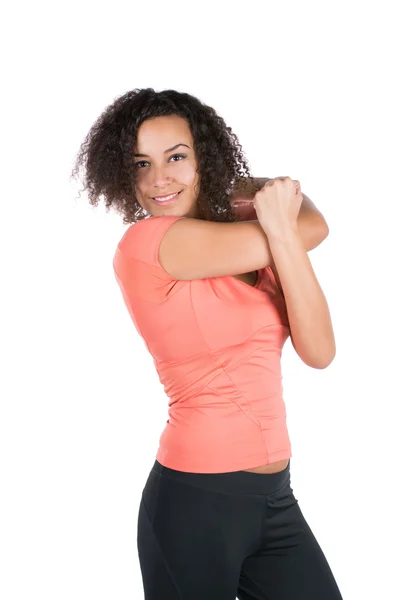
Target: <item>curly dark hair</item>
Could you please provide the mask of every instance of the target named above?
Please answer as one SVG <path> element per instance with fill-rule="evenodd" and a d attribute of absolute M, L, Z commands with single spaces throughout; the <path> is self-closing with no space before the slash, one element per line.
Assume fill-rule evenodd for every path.
<path fill-rule="evenodd" d="M 177 115 L 187 119 L 194 141 L 194 149 L 198 164 L 200 186 L 199 191 L 199 207 L 201 212 L 211 214 L 211 221 L 238 221 L 232 207 L 231 193 L 242 186 L 251 177 L 249 167 L 237 137 L 213 108 L 204 104 L 194 96 L 173 90 L 156 91 L 152 88 L 131 90 L 117 98 L 106 108 L 92 126 L 81 145 L 70 178 L 78 179 L 83 167 L 84 173 L 82 180 L 84 187 L 81 191 L 87 191 L 90 205 L 98 206 L 101 196 L 105 199 L 107 213 L 111 207 L 123 216 L 123 224 L 130 224 L 146 218 L 147 214 L 138 203 L 135 192 L 135 171 L 132 158 L 139 126 L 148 119 L 160 116 Z"/>

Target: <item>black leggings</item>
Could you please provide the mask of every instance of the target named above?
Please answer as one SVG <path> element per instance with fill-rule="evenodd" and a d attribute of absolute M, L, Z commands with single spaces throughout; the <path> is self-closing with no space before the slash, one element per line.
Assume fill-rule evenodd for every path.
<path fill-rule="evenodd" d="M 144 488 L 139 510 L 137 543 L 145 596 L 145 600 L 262 600 L 342 600 L 340 592 L 324 555 L 301 511 L 290 484 L 290 462 L 285 470 L 272 474 L 261 474 L 244 471 L 210 474 L 181 472 L 163 466 L 156 460 Z"/>

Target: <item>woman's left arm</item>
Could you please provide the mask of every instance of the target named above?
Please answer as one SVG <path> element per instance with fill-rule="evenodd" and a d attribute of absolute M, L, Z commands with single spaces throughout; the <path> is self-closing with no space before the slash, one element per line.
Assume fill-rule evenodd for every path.
<path fill-rule="evenodd" d="M 317 369 L 324 369 L 332 362 L 336 353 L 335 339 L 328 304 L 313 269 L 307 253 L 304 248 L 302 240 L 297 227 L 288 225 L 286 229 L 278 234 L 266 231 L 271 252 L 274 260 L 275 268 L 279 271 L 284 294 L 290 327 L 290 333 L 294 349 L 306 365 Z"/>
<path fill-rule="evenodd" d="M 300 208 L 295 231 L 288 231 L 286 240 L 269 238 L 273 260 L 271 266 L 277 283 L 285 299 L 288 312 L 292 344 L 300 358 L 309 366 L 316 368 L 326 368 L 332 361 L 336 352 L 335 340 L 327 302 L 314 273 L 307 252 L 318 246 L 329 235 L 329 228 L 322 214 L 305 194 Z M 254 189 L 249 181 L 249 188 L 237 190 L 235 199 L 238 203 L 237 208 L 240 220 L 257 220 L 257 215 L 253 205 Z M 259 190 L 269 179 L 257 178 L 255 182 Z M 284 282 L 282 287 L 281 277 Z"/>

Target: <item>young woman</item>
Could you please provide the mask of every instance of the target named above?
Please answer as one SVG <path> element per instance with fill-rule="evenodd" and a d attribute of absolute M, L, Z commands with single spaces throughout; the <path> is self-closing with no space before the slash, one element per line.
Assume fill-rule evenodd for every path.
<path fill-rule="evenodd" d="M 289 336 L 299 357 L 312 368 L 326 368 L 335 356 L 335 342 L 327 303 L 306 254 L 328 235 L 327 223 L 311 201 L 301 193 L 299 184 L 288 177 L 260 180 L 252 179 L 238 139 L 220 116 L 193 96 L 171 90 L 159 92 L 147 89 L 128 92 L 110 105 L 93 125 L 79 151 L 73 175 L 85 167 L 84 185 L 92 205 L 97 205 L 100 197 L 121 214 L 128 227 L 117 247 L 112 266 L 126 306 L 139 334 L 143 337 L 169 400 L 169 418 L 162 433 L 156 459 L 144 487 L 138 517 L 138 550 L 146 600 L 337 600 L 342 597 L 326 559 L 302 513 L 290 483 L 291 445 L 287 429 L 280 363 L 283 345 Z"/>

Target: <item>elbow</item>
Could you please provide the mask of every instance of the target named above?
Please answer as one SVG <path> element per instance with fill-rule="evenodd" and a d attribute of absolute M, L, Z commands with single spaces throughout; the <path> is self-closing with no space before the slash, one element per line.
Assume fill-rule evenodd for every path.
<path fill-rule="evenodd" d="M 327 368 L 333 361 L 336 355 L 336 346 L 333 341 L 333 344 L 329 344 L 329 347 L 325 346 L 324 349 L 317 352 L 302 351 L 300 352 L 298 348 L 294 347 L 297 353 L 303 362 L 305 364 L 310 367 L 314 369 L 322 370 Z"/>
<path fill-rule="evenodd" d="M 336 355 L 336 350 L 335 350 L 326 356 L 319 356 L 318 359 L 311 361 L 304 361 L 306 365 L 312 368 L 320 370 L 326 369 L 333 361 Z"/>
<path fill-rule="evenodd" d="M 324 232 L 326 236 L 329 234 L 329 227 L 327 222 L 324 216 L 322 214 L 321 216 L 321 228 L 323 232 Z"/>
<path fill-rule="evenodd" d="M 333 361 L 336 355 L 336 347 L 335 338 L 332 331 L 325 335 L 323 339 L 317 339 L 312 342 L 309 338 L 306 343 L 301 338 L 300 342 L 294 338 L 293 334 L 291 334 L 292 345 L 303 363 L 312 368 L 321 370 L 327 368 Z"/>
<path fill-rule="evenodd" d="M 329 361 L 315 363 L 308 365 L 311 367 L 315 369 L 322 370 L 327 368 L 333 361 L 334 357 L 329 360 Z"/>
<path fill-rule="evenodd" d="M 320 232 L 321 241 L 323 241 L 328 237 L 329 233 L 329 229 L 328 225 L 324 219 L 323 224 L 322 222 Z"/>

